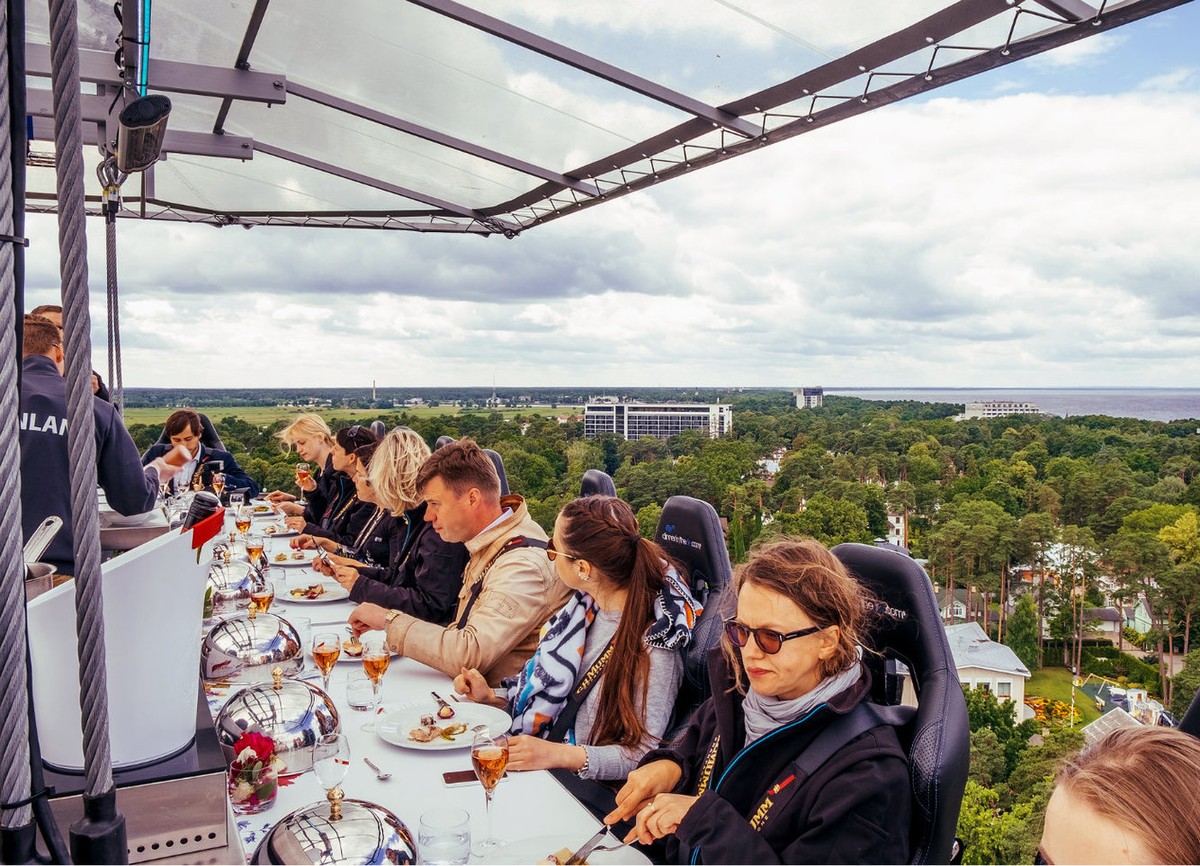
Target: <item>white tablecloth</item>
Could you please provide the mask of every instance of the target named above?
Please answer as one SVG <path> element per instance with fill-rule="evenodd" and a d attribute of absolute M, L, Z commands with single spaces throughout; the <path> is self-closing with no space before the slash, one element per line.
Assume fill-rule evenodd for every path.
<path fill-rule="evenodd" d="M 406 823 L 415 839 L 421 814 L 436 807 L 454 806 L 470 812 L 472 839 L 482 839 L 486 833 L 485 796 L 481 785 L 447 788 L 441 778 L 446 771 L 471 769 L 469 748 L 431 752 L 397 747 L 362 729 L 369 713 L 350 710 L 346 701 L 345 686 L 348 673 L 362 666 L 340 661 L 332 672 L 329 690 L 341 717 L 342 731 L 349 735 L 352 753 L 351 771 L 342 786 L 347 798 L 362 799 L 387 807 Z M 578 848 L 601 826 L 547 771 L 512 773 L 497 788 L 493 805 L 496 837 L 511 842 L 547 836 L 547 855 L 560 847 Z M 382 694 L 384 712 L 407 702 L 429 699 L 433 689 L 449 700 L 452 680 L 439 672 L 407 658 L 393 658 L 385 678 Z M 274 823 L 295 809 L 325 798 L 325 791 L 310 771 L 281 788 L 274 808 L 258 815 L 237 817 L 247 857 Z M 293 603 L 277 600 L 270 610 L 283 616 L 303 616 L 311 620 L 313 634 L 326 630 L 343 630 L 354 605 L 348 601 L 313 604 Z M 321 576 L 305 568 L 287 568 L 289 585 L 300 586 L 320 580 Z M 636 851 L 624 849 L 596 860 L 636 863 L 648 862 Z M 216 710 L 238 687 L 209 688 L 210 707 Z M 393 777 L 381 783 L 363 761 L 367 756 Z M 288 539 L 267 540 L 267 554 L 287 548 Z M 307 670 L 316 667 L 307 658 Z"/>

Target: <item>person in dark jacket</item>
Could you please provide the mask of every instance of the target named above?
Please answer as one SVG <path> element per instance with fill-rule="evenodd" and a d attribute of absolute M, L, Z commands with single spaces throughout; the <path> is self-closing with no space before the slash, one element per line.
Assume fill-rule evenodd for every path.
<path fill-rule="evenodd" d="M 636 826 L 626 837 L 646 843 L 665 838 L 668 860 L 684 863 L 906 863 L 912 806 L 907 761 L 894 728 L 886 724 L 872 728 L 841 746 L 807 778 L 793 763 L 833 719 L 851 712 L 870 692 L 870 675 L 858 659 L 865 609 L 863 592 L 838 559 L 816 541 L 782 540 L 755 551 L 736 577 L 737 615 L 726 622 L 723 655 L 715 650 L 710 669 L 714 691 L 676 742 L 648 754 L 616 796 L 617 808 L 604 819 L 610 824 L 636 816 Z"/>
<path fill-rule="evenodd" d="M 443 626 L 449 623 L 455 611 L 469 554 L 465 544 L 445 542 L 425 519 L 426 505 L 416 491 L 417 473 L 430 454 L 428 446 L 420 436 L 410 429 L 401 427 L 392 431 L 382 440 L 369 458 L 369 467 L 358 475 L 358 487 L 389 511 L 394 521 L 391 552 L 386 568 L 371 567 L 352 559 L 334 556 L 330 567 L 314 561 L 314 568 L 333 577 L 349 590 L 352 602 L 369 602 Z"/>
<path fill-rule="evenodd" d="M 359 470 L 355 450 L 375 442 L 376 438 L 367 426 L 354 425 L 338 430 L 335 435 L 328 459 L 332 472 L 322 472 L 324 491 L 315 489 L 303 514 L 286 517 L 284 522 L 288 527 L 309 535 L 328 539 L 343 545 L 356 538 L 378 509 L 374 504 L 365 502 L 358 498 L 353 476 Z"/>
<path fill-rule="evenodd" d="M 187 459 L 173 480 L 176 487 L 193 485 L 197 477 L 205 489 L 211 489 L 214 473 L 223 472 L 225 479 L 225 488 L 229 490 L 245 490 L 250 498 L 258 494 L 259 486 L 239 465 L 231 453 L 204 445 L 201 441 L 203 429 L 200 417 L 193 409 L 180 409 L 170 415 L 165 423 L 164 429 L 168 442 L 152 444 L 142 457 L 142 463 L 147 464 L 179 448 L 187 452 Z"/>
<path fill-rule="evenodd" d="M 63 575 L 74 575 L 70 472 L 67 432 L 67 386 L 63 376 L 63 355 L 60 330 L 43 317 L 28 315 L 24 317 L 22 378 L 19 399 L 19 437 L 21 461 L 21 492 L 23 532 L 26 540 L 51 514 L 61 517 L 64 524 L 41 558 Z M 93 397 L 98 485 L 105 491 L 107 505 L 122 515 L 140 514 L 154 508 L 162 481 L 169 480 L 176 470 L 161 459 L 142 467 L 136 447 L 113 405 Z"/>
<path fill-rule="evenodd" d="M 40 316 L 50 321 L 58 329 L 61 335 L 63 330 L 62 307 L 58 305 L 42 305 L 32 310 L 30 315 Z M 92 386 L 93 394 L 102 400 L 111 403 L 112 399 L 109 390 L 98 372 L 93 369 L 92 374 Z"/>

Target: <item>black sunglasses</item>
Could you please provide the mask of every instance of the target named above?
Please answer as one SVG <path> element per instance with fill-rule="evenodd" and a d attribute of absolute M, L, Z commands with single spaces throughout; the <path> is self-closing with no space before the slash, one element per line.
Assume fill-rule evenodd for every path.
<path fill-rule="evenodd" d="M 765 628 L 758 628 L 752 629 L 731 618 L 724 623 L 725 635 L 738 648 L 746 646 L 752 634 L 758 646 L 764 653 L 775 654 L 780 651 L 784 642 L 816 633 L 823 629 L 819 625 L 784 634 L 774 630 Z"/>
<path fill-rule="evenodd" d="M 560 556 L 572 561 L 578 561 L 580 558 L 558 550 L 554 546 L 553 538 L 552 538 L 547 541 L 546 553 L 549 560 L 553 562 Z"/>

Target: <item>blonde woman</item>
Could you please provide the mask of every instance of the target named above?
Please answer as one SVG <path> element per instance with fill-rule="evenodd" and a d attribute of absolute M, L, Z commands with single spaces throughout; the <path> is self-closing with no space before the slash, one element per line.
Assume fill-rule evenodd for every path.
<path fill-rule="evenodd" d="M 305 507 L 294 502 L 296 496 L 279 490 L 273 491 L 265 497 L 278 504 L 287 515 L 311 515 L 319 518 L 328 503 L 329 493 L 327 486 L 334 473 L 331 458 L 334 441 L 331 430 L 323 419 L 316 414 L 306 413 L 300 415 L 290 424 L 276 434 L 283 444 L 285 450 L 294 450 L 301 461 L 309 463 L 313 470 L 309 478 L 302 482 L 298 477 L 296 483 L 308 496 L 310 504 L 315 496 L 318 501 L 307 513 Z M 320 510 L 314 510 L 319 504 Z"/>
<path fill-rule="evenodd" d="M 425 519 L 426 505 L 416 490 L 416 475 L 431 453 L 421 436 L 408 428 L 401 427 L 392 431 L 380 441 L 370 459 L 365 479 L 360 476 L 358 483 L 369 486 L 374 500 L 390 513 L 394 522 L 387 567 L 372 567 L 341 557 L 332 557 L 334 566 L 317 567 L 350 590 L 350 600 L 358 602 L 369 602 L 441 625 L 448 624 L 455 610 L 468 556 L 465 544 L 445 542 Z"/>

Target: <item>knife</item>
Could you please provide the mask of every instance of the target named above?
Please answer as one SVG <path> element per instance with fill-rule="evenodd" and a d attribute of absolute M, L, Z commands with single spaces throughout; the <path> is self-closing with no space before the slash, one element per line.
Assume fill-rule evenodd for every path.
<path fill-rule="evenodd" d="M 610 829 L 606 826 L 602 826 L 600 830 L 588 840 L 565 861 L 566 864 L 583 864 L 592 852 L 603 840 Z"/>

